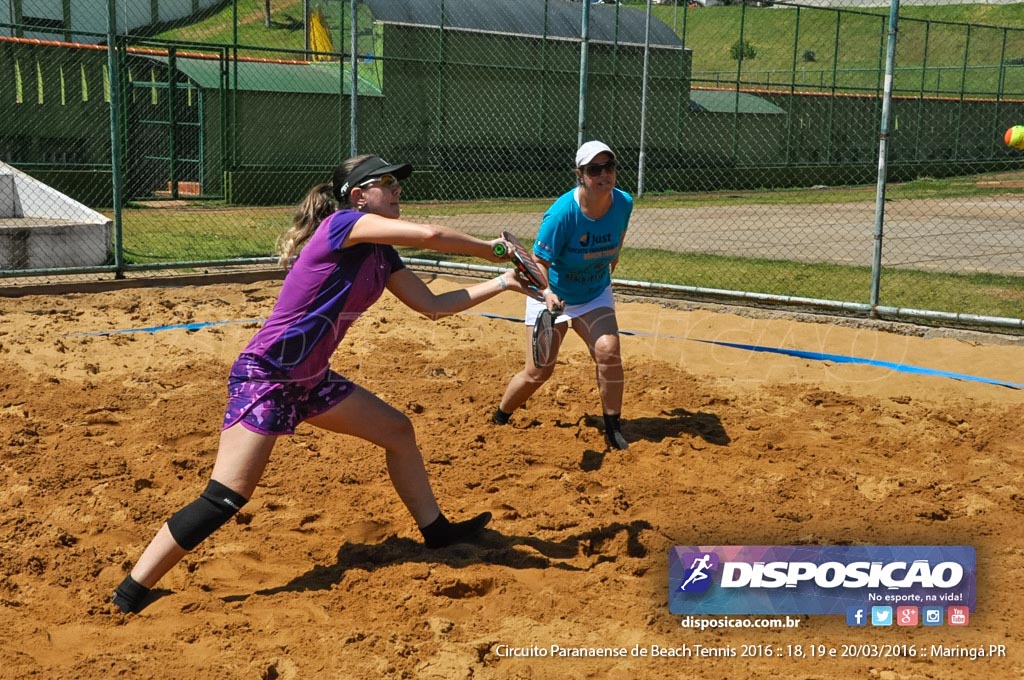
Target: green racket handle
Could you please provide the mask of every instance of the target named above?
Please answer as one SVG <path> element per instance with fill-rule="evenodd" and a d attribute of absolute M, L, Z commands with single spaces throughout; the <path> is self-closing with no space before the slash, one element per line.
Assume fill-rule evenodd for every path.
<path fill-rule="evenodd" d="M 503 243 L 498 243 L 493 246 L 493 251 L 496 256 L 500 257 L 504 257 L 507 255 L 508 251 L 506 247 Z"/>

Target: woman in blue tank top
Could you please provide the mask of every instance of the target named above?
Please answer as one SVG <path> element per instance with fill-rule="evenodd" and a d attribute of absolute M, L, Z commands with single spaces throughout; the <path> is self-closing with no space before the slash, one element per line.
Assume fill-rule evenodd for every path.
<path fill-rule="evenodd" d="M 616 187 L 616 157 L 607 145 L 598 141 L 589 141 L 580 147 L 576 156 L 576 186 L 558 198 L 544 215 L 534 246 L 534 256 L 547 273 L 550 287 L 544 292 L 544 302 L 526 298 L 527 349 L 524 368 L 512 378 L 492 418 L 494 424 L 505 425 L 514 410 L 523 405 L 532 394 L 552 376 L 559 348 L 569 326 L 586 344 L 595 361 L 605 426 L 604 435 L 609 447 L 621 450 L 629 448 L 620 425 L 624 378 L 617 323 L 611 285 L 611 274 L 617 264 L 633 207 L 632 196 Z M 555 322 L 552 346 L 543 366 L 535 365 L 532 349 L 532 329 L 540 312 L 544 309 L 559 312 Z"/>

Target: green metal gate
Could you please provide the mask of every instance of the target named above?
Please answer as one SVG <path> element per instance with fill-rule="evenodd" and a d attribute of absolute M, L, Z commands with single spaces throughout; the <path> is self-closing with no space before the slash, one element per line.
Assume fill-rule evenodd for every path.
<path fill-rule="evenodd" d="M 129 199 L 177 198 L 182 197 L 193 198 L 204 195 L 203 90 L 179 74 L 175 64 L 176 58 L 173 48 L 164 63 L 143 59 L 134 60 L 128 69 L 128 84 L 126 102 L 126 192 Z"/>

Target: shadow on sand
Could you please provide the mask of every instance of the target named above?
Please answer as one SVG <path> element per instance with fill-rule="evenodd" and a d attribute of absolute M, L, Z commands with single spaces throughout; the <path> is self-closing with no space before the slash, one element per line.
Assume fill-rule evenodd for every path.
<path fill-rule="evenodd" d="M 454 568 L 483 563 L 515 569 L 559 569 L 569 571 L 587 571 L 590 566 L 577 566 L 566 561 L 582 556 L 589 558 L 597 553 L 599 562 L 613 562 L 620 557 L 644 557 L 648 552 L 640 540 L 640 533 L 652 527 L 645 521 L 635 521 L 627 524 L 615 523 L 570 536 L 558 542 L 526 536 L 509 536 L 494 530 L 485 530 L 476 543 L 458 545 L 439 550 L 428 550 L 422 544 L 407 538 L 391 536 L 379 544 L 343 544 L 338 552 L 336 563 L 328 566 L 319 565 L 283 586 L 258 591 L 253 595 L 271 595 L 283 592 L 296 592 L 328 589 L 341 582 L 349 569 L 370 571 L 406 563 L 444 564 Z M 604 543 L 625 531 L 627 538 L 625 555 L 600 554 Z M 223 597 L 226 602 L 246 601 L 252 594 Z"/>

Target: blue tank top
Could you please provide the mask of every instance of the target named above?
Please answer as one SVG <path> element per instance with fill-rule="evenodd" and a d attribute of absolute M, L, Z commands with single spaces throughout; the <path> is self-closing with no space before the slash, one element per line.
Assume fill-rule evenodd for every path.
<path fill-rule="evenodd" d="M 611 279 L 609 264 L 617 258 L 627 229 L 633 206 L 633 199 L 629 194 L 616 188 L 612 193 L 612 205 L 601 219 L 593 220 L 583 213 L 576 199 L 574 188 L 557 199 L 544 215 L 534 246 L 534 254 L 551 263 L 549 274 L 550 287 L 565 303 L 582 304 L 593 300 L 610 285 Z"/>

